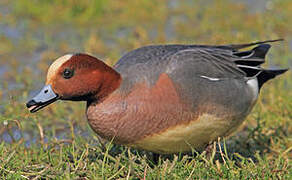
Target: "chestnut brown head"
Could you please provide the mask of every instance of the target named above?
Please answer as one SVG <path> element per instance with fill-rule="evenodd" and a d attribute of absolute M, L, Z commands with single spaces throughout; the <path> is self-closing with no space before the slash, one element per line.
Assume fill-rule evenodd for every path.
<path fill-rule="evenodd" d="M 30 112 L 35 112 L 53 102 L 59 99 L 63 100 L 82 101 L 97 101 L 102 99 L 119 87 L 121 79 L 120 75 L 113 69 L 100 60 L 92 56 L 85 54 L 68 54 L 59 58 L 52 63 L 48 70 L 47 76 L 46 85 L 39 93 L 27 103 L 27 107 L 29 108 Z"/>

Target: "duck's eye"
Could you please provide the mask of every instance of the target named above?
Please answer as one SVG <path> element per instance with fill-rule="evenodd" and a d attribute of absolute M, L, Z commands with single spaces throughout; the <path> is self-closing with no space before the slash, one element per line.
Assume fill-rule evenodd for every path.
<path fill-rule="evenodd" d="M 63 73 L 63 77 L 66 79 L 67 79 L 71 78 L 74 74 L 74 71 L 71 69 L 66 68 Z"/>

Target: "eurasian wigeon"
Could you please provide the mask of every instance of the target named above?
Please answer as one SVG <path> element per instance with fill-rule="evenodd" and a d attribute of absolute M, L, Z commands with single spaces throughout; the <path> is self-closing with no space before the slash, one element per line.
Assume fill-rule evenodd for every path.
<path fill-rule="evenodd" d="M 287 69 L 263 69 L 260 65 L 265 62 L 265 56 L 270 47 L 269 43 L 277 40 L 267 41 L 245 44 L 215 46 L 203 45 L 155 45 L 142 47 L 125 54 L 112 68 L 102 61 L 92 56 L 85 54 L 67 54 L 55 60 L 48 70 L 46 84 L 42 90 L 26 104 L 31 112 L 35 112 L 57 100 L 87 101 L 86 113 L 88 121 L 92 129 L 100 136 L 115 143 L 158 153 L 166 154 L 189 151 L 193 148 L 200 149 L 210 142 L 220 137 L 228 135 L 238 128 L 245 118 L 249 114 L 257 99 L 260 89 L 265 82 L 287 71 Z M 244 52 L 238 50 L 255 45 L 259 45 L 252 49 Z"/>

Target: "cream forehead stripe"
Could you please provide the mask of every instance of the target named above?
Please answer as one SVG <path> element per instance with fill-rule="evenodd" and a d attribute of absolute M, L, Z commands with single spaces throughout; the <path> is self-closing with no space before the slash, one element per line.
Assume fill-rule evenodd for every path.
<path fill-rule="evenodd" d="M 47 76 L 47 80 L 46 84 L 49 84 L 51 81 L 53 77 L 61 66 L 70 59 L 73 55 L 74 54 L 68 54 L 63 56 L 62 56 L 55 60 L 51 65 L 48 70 Z"/>

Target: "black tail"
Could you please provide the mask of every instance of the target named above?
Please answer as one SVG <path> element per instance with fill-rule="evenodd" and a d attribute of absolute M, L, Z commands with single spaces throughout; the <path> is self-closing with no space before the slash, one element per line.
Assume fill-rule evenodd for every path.
<path fill-rule="evenodd" d="M 289 69 L 263 69 L 260 65 L 265 62 L 265 58 L 267 53 L 271 46 L 271 45 L 265 43 L 275 42 L 277 41 L 281 41 L 284 39 L 278 39 L 276 40 L 270 40 L 257 42 L 253 43 L 243 44 L 233 44 L 226 46 L 233 50 L 233 54 L 237 57 L 234 61 L 237 65 L 238 68 L 245 72 L 247 77 L 257 77 L 259 86 L 260 89 L 264 83 L 273 78 L 287 71 Z M 237 51 L 240 49 L 248 47 L 254 45 L 259 45 L 254 48 L 250 50 L 246 51 Z"/>
<path fill-rule="evenodd" d="M 257 66 L 265 62 L 265 57 L 267 53 L 271 46 L 272 45 L 266 44 L 262 44 L 256 47 L 251 50 L 247 51 L 234 52 L 233 55 L 240 57 L 239 59 L 235 60 L 235 63 L 241 65 L 253 66 Z"/>
<path fill-rule="evenodd" d="M 260 88 L 261 88 L 263 84 L 269 80 L 274 78 L 279 75 L 284 73 L 289 69 L 274 69 L 276 70 L 266 69 L 268 70 L 263 69 L 257 76 L 259 87 Z"/>

